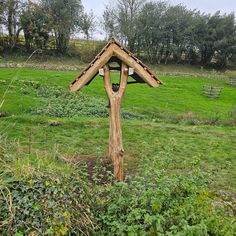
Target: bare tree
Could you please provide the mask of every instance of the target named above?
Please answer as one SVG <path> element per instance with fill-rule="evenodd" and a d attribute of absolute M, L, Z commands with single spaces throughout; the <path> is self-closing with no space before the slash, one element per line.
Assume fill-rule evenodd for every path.
<path fill-rule="evenodd" d="M 110 37 L 111 32 L 113 34 L 121 40 L 126 45 L 132 50 L 133 50 L 135 44 L 137 28 L 136 29 L 136 24 L 138 17 L 140 11 L 145 1 L 141 0 L 118 0 L 116 4 L 114 6 L 110 5 L 111 6 L 106 6 L 103 16 L 104 25 L 104 29 Z"/>
<path fill-rule="evenodd" d="M 96 28 L 96 23 L 95 16 L 92 11 L 89 13 L 84 13 L 81 20 L 81 29 L 82 31 L 85 35 L 87 40 L 89 40 L 92 36 L 92 35 Z"/>

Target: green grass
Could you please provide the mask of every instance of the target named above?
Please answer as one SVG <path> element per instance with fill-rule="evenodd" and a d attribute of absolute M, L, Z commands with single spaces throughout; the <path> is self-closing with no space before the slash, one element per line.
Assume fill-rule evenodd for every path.
<path fill-rule="evenodd" d="M 144 156 L 151 158 L 155 157 L 162 158 L 162 153 L 169 152 L 170 155 L 174 155 L 176 162 L 169 165 L 169 171 L 176 173 L 188 171 L 194 161 L 200 162 L 201 167 L 210 174 L 214 174 L 213 186 L 221 189 L 236 190 L 236 175 L 235 161 L 236 155 L 235 151 L 236 141 L 236 129 L 227 127 L 197 126 L 191 126 L 167 124 L 163 123 L 159 124 L 151 122 L 145 122 L 125 120 L 123 123 L 123 131 L 124 141 L 126 174 L 135 172 L 135 168 L 141 158 Z M 17 140 L 18 144 L 19 152 L 28 153 L 29 143 L 29 139 L 31 136 L 31 149 L 34 154 L 39 153 L 43 156 L 47 155 L 51 156 L 58 155 L 69 157 L 76 155 L 83 157 L 84 156 L 100 157 L 105 158 L 107 154 L 108 140 L 108 130 L 109 128 L 107 119 L 60 119 L 60 125 L 56 127 L 49 126 L 50 118 L 38 118 L 26 116 L 2 119 L 0 126 L 3 135 L 7 137 L 12 141 Z"/>
<path fill-rule="evenodd" d="M 156 89 L 151 88 L 144 84 L 129 85 L 124 99 L 123 106 L 126 111 L 145 116 L 145 121 L 133 120 L 123 120 L 123 127 L 124 145 L 126 150 L 125 157 L 125 164 L 129 171 L 134 172 L 139 160 L 143 156 L 152 157 L 164 152 L 167 148 L 171 148 L 171 153 L 176 156 L 176 166 L 170 166 L 170 171 L 177 172 L 184 166 L 194 160 L 199 160 L 202 168 L 211 173 L 215 173 L 215 179 L 213 185 L 221 188 L 236 189 L 235 183 L 236 133 L 236 127 L 220 126 L 206 126 L 202 125 L 192 126 L 169 123 L 169 117 L 176 118 L 182 114 L 191 112 L 201 119 L 209 119 L 214 116 L 216 111 L 222 120 L 226 119 L 229 113 L 236 104 L 236 95 L 235 88 L 228 87 L 223 80 L 209 80 L 205 78 L 175 77 L 161 76 L 164 85 Z M 77 76 L 79 72 L 49 71 L 25 68 L 19 72 L 5 99 L 1 112 L 5 112 L 11 116 L 0 119 L 1 136 L 13 141 L 18 141 L 19 150 L 27 153 L 29 148 L 29 142 L 32 142 L 32 152 L 44 155 L 51 155 L 56 152 L 61 155 L 70 156 L 76 155 L 80 156 L 87 155 L 97 157 L 105 157 L 107 153 L 108 141 L 108 118 L 62 118 L 31 115 L 30 111 L 47 103 L 47 98 L 36 96 L 35 92 L 23 94 L 21 91 L 29 86 L 26 81 L 37 81 L 40 85 L 67 90 L 69 83 Z M 82 93 L 90 97 L 94 97 L 106 100 L 106 97 L 101 77 L 97 77 L 88 87 L 83 88 Z M 201 95 L 201 86 L 207 83 L 224 86 L 223 92 L 220 99 L 212 100 Z M 0 95 L 4 92 L 10 81 L 17 73 L 18 69 L 0 69 Z M 52 120 L 58 122 L 58 126 L 50 126 Z"/>
<path fill-rule="evenodd" d="M 161 76 L 161 80 L 165 83 L 157 89 L 151 88 L 144 84 L 133 85 L 129 85 L 126 92 L 123 104 L 123 106 L 126 110 L 146 115 L 152 115 L 155 117 L 165 117 L 173 115 L 176 116 L 188 112 L 192 112 L 202 118 L 211 118 L 217 112 L 222 119 L 226 119 L 228 114 L 235 106 L 236 94 L 235 89 L 225 84 L 225 80 L 215 80 L 203 78 L 179 77 Z M 76 71 L 71 72 L 59 71 L 50 71 L 31 69 L 22 69 L 16 79 L 16 82 L 7 97 L 6 102 L 2 109 L 15 114 L 22 113 L 22 108 L 28 108 L 35 105 L 35 101 L 31 101 L 31 96 L 19 96 L 19 92 L 23 85 L 19 81 L 25 80 L 36 81 L 43 85 L 63 88 L 68 90 L 68 86 L 79 73 Z M 96 97 L 106 99 L 106 95 L 103 87 L 102 78 L 98 76 L 88 87 L 84 87 L 82 91 L 86 94 Z M 224 87 L 220 99 L 210 99 L 201 95 L 201 89 L 204 84 L 220 85 Z M 0 93 L 2 95 L 7 85 L 17 72 L 20 69 L 1 69 L 0 76 L 0 81 L 5 80 L 5 83 L 1 83 Z"/>
<path fill-rule="evenodd" d="M 148 232 L 169 232 L 176 236 L 180 231 L 185 235 L 207 235 L 207 231 L 212 235 L 233 235 L 234 228 L 236 181 L 236 128 L 229 119 L 228 114 L 236 105 L 236 89 L 228 86 L 222 78 L 211 79 L 186 76 L 161 76 L 164 85 L 156 89 L 151 88 L 144 84 L 128 85 L 123 104 L 123 112 L 126 118 L 122 120 L 123 138 L 125 152 L 124 157 L 125 174 L 127 178 L 125 183 L 114 183 L 109 173 L 104 171 L 104 161 L 107 157 L 109 133 L 109 122 L 106 112 L 107 100 L 101 77 L 96 77 L 89 87 L 84 87 L 80 93 L 70 93 L 68 86 L 79 73 L 78 71 L 62 71 L 42 70 L 29 68 L 19 69 L 1 68 L 0 73 L 0 104 L 4 98 L 3 105 L 0 109 L 0 233 L 16 235 L 43 233 L 65 235 L 69 232 L 94 232 L 107 235 L 134 233 L 139 231 L 141 236 Z M 219 99 L 212 100 L 201 95 L 202 84 L 216 84 L 224 87 L 222 95 Z M 12 83 L 6 96 L 1 98 L 12 80 Z M 92 169 L 84 163 L 95 164 Z M 114 73 L 112 80 L 117 80 L 118 76 Z M 101 184 L 105 174 L 106 184 Z M 68 113 L 67 105 L 72 111 Z M 10 223 L 13 216 L 14 222 Z"/>

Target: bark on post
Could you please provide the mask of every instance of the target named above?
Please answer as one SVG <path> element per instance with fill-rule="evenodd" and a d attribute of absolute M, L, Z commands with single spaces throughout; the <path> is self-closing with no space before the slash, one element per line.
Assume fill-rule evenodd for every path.
<path fill-rule="evenodd" d="M 114 174 L 115 178 L 119 181 L 123 181 L 123 154 L 124 152 L 122 140 L 121 117 L 121 107 L 122 101 L 127 84 L 128 76 L 128 68 L 126 64 L 122 63 L 121 69 L 121 73 L 120 84 L 118 91 L 113 91 L 110 76 L 110 72 L 108 64 L 104 68 L 104 84 L 105 88 L 110 104 L 110 123 L 109 146 L 109 158 L 113 161 L 114 165 Z"/>
<path fill-rule="evenodd" d="M 143 82 L 147 83 L 150 87 L 157 87 L 163 83 L 151 72 L 151 71 L 146 65 L 135 57 L 128 49 L 123 46 L 114 38 L 112 38 L 93 60 L 70 85 L 70 91 L 77 91 L 86 85 L 87 85 L 95 78 L 98 73 L 104 77 L 104 83 L 106 90 L 110 103 L 110 126 L 109 155 L 110 159 L 114 162 L 114 174 L 117 180 L 123 180 L 123 152 L 121 122 L 121 106 L 122 100 L 125 90 L 127 84 L 128 76 L 129 74 L 135 81 L 133 82 Z M 120 86 L 119 90 L 112 88 L 112 84 L 110 78 L 109 63 L 113 62 L 122 63 L 121 68 L 121 75 Z M 118 69 L 117 67 L 113 69 Z"/>

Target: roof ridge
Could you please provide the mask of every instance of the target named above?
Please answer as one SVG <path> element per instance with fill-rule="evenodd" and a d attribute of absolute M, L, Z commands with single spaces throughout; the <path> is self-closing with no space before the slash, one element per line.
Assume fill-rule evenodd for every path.
<path fill-rule="evenodd" d="M 84 68 L 79 76 L 72 82 L 71 87 L 77 82 L 79 81 L 82 76 L 84 76 L 89 69 L 94 66 L 94 65 L 102 56 L 109 48 L 112 44 L 114 44 L 116 45 L 125 53 L 131 58 L 138 64 L 148 73 L 151 78 L 155 80 L 157 84 L 162 84 L 162 83 L 159 79 L 159 78 L 154 75 L 149 67 L 140 60 L 131 52 L 124 46 L 113 36 L 111 38 L 103 48 L 97 55 L 88 65 L 88 66 Z M 96 75 L 92 78 L 90 78 L 90 82 L 91 81 Z M 143 80 L 145 80 L 144 78 Z"/>

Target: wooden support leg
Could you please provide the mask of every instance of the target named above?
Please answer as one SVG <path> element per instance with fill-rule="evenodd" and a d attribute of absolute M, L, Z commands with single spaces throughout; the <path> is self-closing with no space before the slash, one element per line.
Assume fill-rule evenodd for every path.
<path fill-rule="evenodd" d="M 104 72 L 104 83 L 108 98 L 109 98 L 110 106 L 110 124 L 109 147 L 109 156 L 112 161 L 113 161 L 114 165 L 114 172 L 115 178 L 119 181 L 123 181 L 123 154 L 124 152 L 122 140 L 121 117 L 121 107 L 122 101 L 126 87 L 128 78 L 128 69 L 127 67 L 123 62 L 122 67 L 119 90 L 115 93 L 112 89 L 112 86 L 110 78 L 110 74 L 109 67 L 105 65 Z"/>
<path fill-rule="evenodd" d="M 110 134 L 109 147 L 110 157 L 111 159 L 114 163 L 114 174 L 117 180 L 122 181 L 123 179 L 123 155 L 124 151 L 122 141 L 121 119 L 121 99 L 117 96 L 115 96 L 111 98 L 110 119 Z"/>

